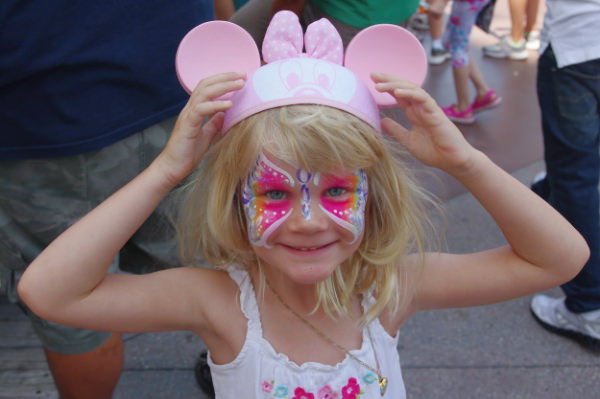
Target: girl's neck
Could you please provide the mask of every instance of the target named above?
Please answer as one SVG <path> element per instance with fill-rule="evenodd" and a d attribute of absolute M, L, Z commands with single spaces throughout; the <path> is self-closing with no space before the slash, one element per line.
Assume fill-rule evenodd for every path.
<path fill-rule="evenodd" d="M 314 310 L 317 303 L 316 288 L 316 284 L 302 284 L 294 281 L 282 273 L 267 266 L 263 265 L 264 280 L 265 278 L 277 294 L 273 293 L 266 284 L 266 281 L 262 280 L 260 274 L 258 267 L 254 267 L 249 270 L 253 285 L 257 291 L 257 294 L 263 297 L 268 301 L 278 301 L 275 295 L 279 295 L 284 302 L 301 314 L 306 314 L 310 313 Z"/>

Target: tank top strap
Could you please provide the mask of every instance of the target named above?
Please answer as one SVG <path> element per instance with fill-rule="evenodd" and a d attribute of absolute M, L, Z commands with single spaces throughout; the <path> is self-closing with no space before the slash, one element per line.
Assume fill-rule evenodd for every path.
<path fill-rule="evenodd" d="M 244 315 L 248 321 L 248 335 L 262 337 L 262 327 L 260 317 L 255 291 L 250 277 L 247 271 L 242 267 L 238 265 L 235 265 L 228 268 L 227 271 L 230 277 L 238 286 L 240 290 L 240 307 Z"/>
<path fill-rule="evenodd" d="M 378 317 L 369 324 L 369 328 L 373 334 L 383 337 L 387 340 L 397 343 L 399 338 L 399 334 L 397 332 L 395 336 L 390 336 L 390 334 L 385 330 Z M 363 313 L 367 312 L 375 305 L 376 299 L 373 293 L 373 288 L 370 288 L 363 296 L 361 301 Z"/>

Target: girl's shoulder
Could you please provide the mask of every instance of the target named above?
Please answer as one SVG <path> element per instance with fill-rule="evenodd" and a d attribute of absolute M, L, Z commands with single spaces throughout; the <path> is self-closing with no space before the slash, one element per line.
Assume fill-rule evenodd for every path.
<path fill-rule="evenodd" d="M 247 320 L 240 306 L 240 287 L 233 277 L 235 272 L 230 274 L 227 270 L 220 270 L 209 268 L 190 267 L 185 270 L 182 276 L 188 279 L 185 283 L 195 286 L 195 295 L 203 321 L 194 331 L 199 335 L 210 350 L 212 358 L 220 364 L 232 361 L 240 351 L 245 341 L 247 328 Z"/>

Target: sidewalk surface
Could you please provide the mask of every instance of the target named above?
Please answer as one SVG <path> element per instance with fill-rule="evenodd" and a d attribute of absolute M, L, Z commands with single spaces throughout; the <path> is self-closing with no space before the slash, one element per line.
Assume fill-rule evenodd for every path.
<path fill-rule="evenodd" d="M 500 304 L 475 308 L 424 312 L 412 317 L 400 331 L 399 350 L 409 398 L 427 399 L 510 398 L 600 398 L 600 356 L 586 352 L 575 343 L 547 332 L 534 321 L 529 312 L 529 296 Z M 543 168 L 541 133 L 535 87 L 535 67 L 537 56 L 532 52 L 527 62 L 483 59 L 480 46 L 494 43 L 494 37 L 474 31 L 472 45 L 474 55 L 490 85 L 504 97 L 503 105 L 496 110 L 480 114 L 476 123 L 462 131 L 472 144 L 485 152 L 496 162 L 526 184 Z M 144 334 L 128 337 L 125 344 L 126 357 L 124 370 L 114 398 L 119 399 L 142 398 L 205 398 L 196 385 L 193 373 L 194 363 L 203 346 L 199 338 L 189 332 Z M 2 297 L 0 301 L 0 398 L 58 398 L 41 347 L 26 318 L 17 307 Z M 444 202 L 446 220 L 443 224 L 446 230 L 444 245 L 451 252 L 467 252 L 491 248 L 505 243 L 502 234 L 484 210 L 459 184 L 443 174 L 436 173 L 436 177 L 425 182 Z M 447 64 L 431 68 L 426 88 L 442 106 L 455 101 L 451 68 Z M 491 30 L 497 34 L 504 34 L 510 28 L 506 0 L 499 0 Z M 552 289 L 551 294 L 560 295 L 559 289 Z"/>

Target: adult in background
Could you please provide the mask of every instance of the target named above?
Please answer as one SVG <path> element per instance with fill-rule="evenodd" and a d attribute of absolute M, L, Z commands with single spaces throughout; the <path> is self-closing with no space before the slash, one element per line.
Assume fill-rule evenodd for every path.
<path fill-rule="evenodd" d="M 0 134 L 0 293 L 19 303 L 15 288 L 19 277 L 33 258 L 59 234 L 147 166 L 167 141 L 174 119 L 189 97 L 178 84 L 173 62 L 177 47 L 181 39 L 191 28 L 214 17 L 213 0 L 132 0 L 124 2 L 111 2 L 55 0 L 33 1 L 3 0 L 0 4 Z M 21 303 L 44 347 L 48 363 L 61 398 L 110 398 L 119 378 L 123 364 L 123 346 L 121 337 L 115 334 L 77 329 L 50 323 L 35 316 Z M 176 245 L 163 206 L 136 234 L 125 249 L 116 255 L 112 270 L 119 266 L 133 272 L 129 266 L 144 259 L 156 269 L 178 265 Z"/>
<path fill-rule="evenodd" d="M 262 49 L 262 42 L 268 25 L 274 12 L 283 9 L 292 10 L 300 16 L 301 23 L 305 26 L 321 18 L 327 18 L 340 33 L 344 46 L 361 30 L 371 25 L 386 23 L 400 25 L 405 25 L 418 8 L 419 0 L 407 0 L 403 1 L 391 0 L 250 0 L 239 9 L 229 20 L 239 25 L 249 32 L 256 42 L 259 49 Z"/>
<path fill-rule="evenodd" d="M 534 297 L 531 303 L 531 310 L 535 318 L 550 331 L 570 337 L 589 348 L 600 350 L 600 241 L 599 198 L 598 190 L 600 167 L 599 147 L 600 137 L 600 24 L 600 0 L 546 0 L 547 11 L 542 32 L 537 81 L 538 98 L 541 109 L 546 177 L 534 183 L 532 188 L 566 217 L 585 238 L 591 250 L 591 256 L 581 272 L 571 281 L 561 286 L 565 296 L 556 298 L 541 294 Z"/>

